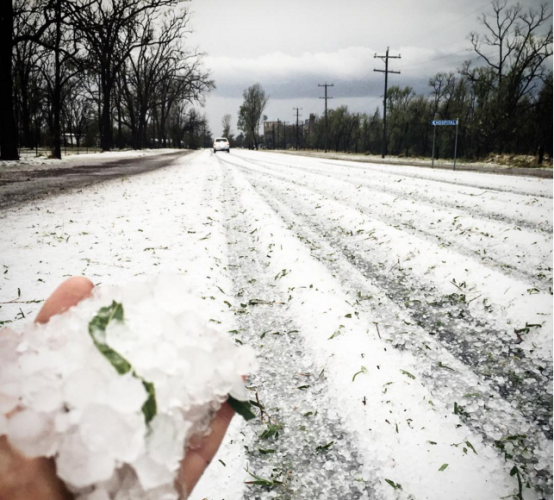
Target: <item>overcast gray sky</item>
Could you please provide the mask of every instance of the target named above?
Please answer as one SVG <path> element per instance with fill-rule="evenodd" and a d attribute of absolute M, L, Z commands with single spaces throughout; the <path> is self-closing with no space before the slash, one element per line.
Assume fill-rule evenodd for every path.
<path fill-rule="evenodd" d="M 389 85 L 411 86 L 419 93 L 428 93 L 427 80 L 439 71 L 455 71 L 465 59 L 476 59 L 468 38 L 470 31 L 482 31 L 477 19 L 482 12 L 490 12 L 490 3 L 482 0 L 277 0 L 192 0 L 189 6 L 193 14 L 191 43 L 207 54 L 205 64 L 212 72 L 217 88 L 207 99 L 205 110 L 213 135 L 221 135 L 221 117 L 230 112 L 235 134 L 238 110 L 242 100 L 242 90 L 255 83 L 260 83 L 271 97 L 265 113 L 270 120 L 294 121 L 292 107 L 301 107 L 303 118 L 323 111 L 322 89 L 316 84 L 326 82 L 335 84 L 328 94 L 335 97 L 329 103 L 332 108 L 346 103 L 352 111 L 373 112 L 381 104 L 384 82 L 383 73 L 374 72 L 373 68 L 384 69 L 384 63 L 373 54 L 384 54 L 388 45 L 392 56 L 401 54 L 401 59 L 390 60 L 390 69 L 401 71 L 400 75 L 389 75 Z M 537 8 L 542 0 L 522 0 L 524 8 Z"/>

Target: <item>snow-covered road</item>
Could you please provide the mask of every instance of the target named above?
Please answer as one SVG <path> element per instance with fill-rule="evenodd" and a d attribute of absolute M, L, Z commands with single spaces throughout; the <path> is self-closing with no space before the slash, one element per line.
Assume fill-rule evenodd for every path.
<path fill-rule="evenodd" d="M 109 181 L 0 212 L 1 322 L 15 324 L 32 316 L 63 277 L 83 273 L 99 284 L 126 281 L 167 271 L 189 275 L 210 305 L 211 322 L 231 334 L 237 343 L 252 345 L 258 353 L 262 369 L 247 382 L 254 400 L 263 409 L 259 421 L 246 423 L 236 419 L 218 456 L 192 496 L 196 500 L 283 498 L 306 499 L 449 499 L 552 498 L 552 180 L 353 163 L 239 150 L 228 154 L 202 151 L 175 161 L 173 166 L 138 176 Z"/>

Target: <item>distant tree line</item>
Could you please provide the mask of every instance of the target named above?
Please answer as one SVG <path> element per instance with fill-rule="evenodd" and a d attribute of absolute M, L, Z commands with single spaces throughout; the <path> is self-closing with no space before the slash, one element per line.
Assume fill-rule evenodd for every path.
<path fill-rule="evenodd" d="M 60 158 L 62 147 L 67 142 L 79 146 L 98 146 L 103 150 L 127 147 L 199 147 L 212 144 L 207 119 L 194 108 L 215 86 L 208 72 L 202 66 L 202 55 L 186 46 L 186 37 L 189 32 L 190 14 L 181 0 L 7 0 L 0 3 L 0 143 L 2 159 L 18 159 L 18 148 L 50 147 L 54 157 Z"/>
<path fill-rule="evenodd" d="M 539 10 L 525 10 L 521 5 L 509 6 L 503 1 L 497 0 L 492 3 L 492 15 L 483 15 L 480 19 L 484 34 L 470 33 L 470 41 L 483 64 L 475 67 L 468 61 L 456 73 L 438 73 L 428 81 L 430 90 L 427 95 L 419 95 L 410 87 L 391 86 L 387 93 L 387 149 L 391 155 L 418 156 L 431 156 L 433 132 L 430 122 L 434 119 L 459 119 L 458 155 L 469 158 L 482 158 L 492 153 L 535 155 L 541 164 L 546 154 L 552 159 L 552 105 L 552 72 L 546 69 L 546 62 L 552 54 L 552 14 L 544 4 Z M 383 119 L 378 109 L 374 114 L 351 113 L 345 105 L 329 111 L 328 144 L 332 150 L 380 154 L 383 149 Z M 299 148 L 323 149 L 325 142 L 325 119 L 312 114 L 299 130 Z M 293 148 L 297 145 L 295 125 L 279 125 L 264 133 L 264 145 L 269 148 Z M 438 158 L 453 156 L 455 127 L 440 127 L 437 131 L 435 152 Z"/>

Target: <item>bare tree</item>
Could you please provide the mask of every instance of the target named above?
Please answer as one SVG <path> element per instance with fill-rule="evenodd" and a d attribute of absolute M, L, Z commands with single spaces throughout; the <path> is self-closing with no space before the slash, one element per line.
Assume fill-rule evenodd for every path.
<path fill-rule="evenodd" d="M 64 10 L 65 1 L 60 0 L 52 0 L 52 12 L 51 16 L 53 20 L 50 27 L 39 42 L 45 49 L 45 54 L 39 66 L 47 88 L 51 109 L 50 129 L 52 140 L 52 154 L 54 158 L 61 159 L 62 131 L 62 119 L 63 105 L 72 88 L 78 85 L 83 67 L 77 56 L 79 52 L 74 43 L 74 32 L 68 24 L 67 14 Z"/>
<path fill-rule="evenodd" d="M 119 82 L 122 93 L 125 99 L 127 110 L 128 121 L 123 118 L 131 130 L 134 149 L 139 149 L 144 146 L 146 129 L 149 112 L 155 103 L 155 92 L 157 87 L 173 68 L 173 64 L 176 57 L 176 50 L 172 43 L 181 36 L 182 27 L 178 19 L 174 17 L 169 21 L 164 22 L 156 45 L 149 44 L 147 40 L 130 55 L 128 61 L 121 68 Z M 150 18 L 146 18 L 142 21 L 146 24 L 142 30 L 143 35 L 150 38 L 154 32 L 154 27 Z"/>
<path fill-rule="evenodd" d="M 545 60 L 552 55 L 553 32 L 551 23 L 546 32 L 541 32 L 552 15 L 548 8 L 547 4 L 542 4 L 538 10 L 532 9 L 524 10 L 520 3 L 509 7 L 506 0 L 493 0 L 492 5 L 493 14 L 489 18 L 485 13 L 479 18 L 480 22 L 486 29 L 484 35 L 474 32 L 470 33 L 470 39 L 475 51 L 495 73 L 497 79 L 493 83 L 500 91 L 506 77 L 509 81 L 507 84 L 516 95 L 517 100 L 534 89 L 533 83 L 538 78 L 544 80 L 547 74 L 545 69 L 542 65 Z M 487 52 L 490 47 L 497 51 L 497 57 Z"/>
<path fill-rule="evenodd" d="M 440 106 L 443 100 L 449 100 L 453 92 L 455 84 L 455 78 L 454 73 L 444 73 L 442 72 L 437 74 L 429 80 L 429 84 L 432 88 L 431 95 L 433 99 L 433 114 L 437 113 Z"/>
<path fill-rule="evenodd" d="M 546 152 L 552 159 L 553 151 L 553 122 L 552 118 L 553 100 L 553 76 L 551 72 L 539 94 L 539 100 L 535 112 L 535 121 L 537 130 L 535 134 L 538 144 L 537 148 L 538 164 L 542 166 Z"/>
<path fill-rule="evenodd" d="M 483 35 L 475 32 L 470 33 L 470 39 L 475 51 L 484 59 L 489 66 L 495 70 L 499 84 L 501 83 L 505 67 L 517 46 L 516 38 L 512 36 L 513 29 L 517 26 L 517 20 L 522 11 L 522 7 L 518 4 L 508 7 L 507 0 L 494 0 L 491 5 L 493 12 L 493 20 L 489 19 L 486 14 L 482 14 L 479 19 L 480 23 L 489 30 Z M 485 54 L 486 47 L 496 47 L 498 51 L 498 60 L 494 60 L 490 54 Z"/>
<path fill-rule="evenodd" d="M 42 1 L 30 2 L 5 0 L 0 3 L 0 160 L 19 160 L 18 145 L 18 129 L 14 114 L 15 106 L 13 95 L 13 66 L 12 53 L 14 46 L 23 41 L 37 42 L 53 21 L 46 17 L 41 18 L 39 23 L 37 12 L 42 11 L 46 14 L 52 3 L 51 1 Z M 17 18 L 18 31 L 15 32 Z"/>
<path fill-rule="evenodd" d="M 204 141 L 207 135 L 211 135 L 208 130 L 207 120 L 205 115 L 201 115 L 195 108 L 191 108 L 187 114 L 185 119 L 184 130 L 186 136 L 188 136 L 186 146 L 192 149 L 205 146 Z"/>
<path fill-rule="evenodd" d="M 63 35 L 62 24 L 64 19 L 63 6 L 70 3 L 62 0 L 7 0 L 0 3 L 0 128 L 2 132 L 0 136 L 1 158 L 6 159 L 18 159 L 18 153 L 17 149 L 18 127 L 13 117 L 14 107 L 12 87 L 12 49 L 20 43 L 31 43 L 40 45 L 53 51 L 56 60 L 55 67 L 55 78 L 53 110 L 55 117 L 53 124 L 59 128 L 59 114 L 61 106 L 61 96 L 60 70 L 62 63 L 60 58 L 62 51 L 61 44 Z M 55 25 L 54 34 L 48 38 L 48 31 Z M 59 131 L 54 136 L 54 141 L 59 140 Z M 82 0 L 84 5 L 90 0 Z"/>
<path fill-rule="evenodd" d="M 174 147 L 181 148 L 182 143 L 185 132 L 186 127 L 187 111 L 186 104 L 182 103 L 178 103 L 172 110 L 170 115 L 169 126 L 169 131 Z"/>
<path fill-rule="evenodd" d="M 262 115 L 269 98 L 259 83 L 256 83 L 243 92 L 244 102 L 241 106 L 239 111 L 238 128 L 243 131 L 250 141 L 253 141 L 255 149 L 258 149 L 258 133 Z"/>
<path fill-rule="evenodd" d="M 150 39 L 133 51 L 119 72 L 118 87 L 124 99 L 124 110 L 120 107 L 121 100 L 118 100 L 118 121 L 122 120 L 131 130 L 133 147 L 142 148 L 146 142 L 146 132 L 149 119 L 154 120 L 157 131 L 158 144 L 167 145 L 167 123 L 173 107 L 181 100 L 189 103 L 202 102 L 204 94 L 212 89 L 214 85 L 209 77 L 209 73 L 201 68 L 201 54 L 186 50 L 184 46 L 185 35 L 190 32 L 187 27 L 189 17 L 187 13 L 179 15 L 169 12 L 157 26 L 152 23 L 150 18 L 144 18 L 142 31 Z"/>
<path fill-rule="evenodd" d="M 85 94 L 81 86 L 76 86 L 70 89 L 64 102 L 63 110 L 64 120 L 67 125 L 67 131 L 75 137 L 77 147 L 81 147 L 81 140 L 85 133 L 88 125 L 90 121 L 92 106 L 91 100 Z"/>
<path fill-rule="evenodd" d="M 14 93 L 16 100 L 16 113 L 19 118 L 21 137 L 21 144 L 25 147 L 32 147 L 34 143 L 33 138 L 33 115 L 35 115 L 41 98 L 40 93 L 40 86 L 39 63 L 44 54 L 37 44 L 29 40 L 25 40 L 15 45 L 13 50 L 14 84 Z M 20 31 L 16 26 L 15 31 Z M 17 24 L 18 18 L 15 19 Z"/>
<path fill-rule="evenodd" d="M 119 72 L 134 50 L 142 46 L 157 44 L 152 31 L 152 22 L 161 16 L 164 7 L 176 7 L 182 0 L 114 0 L 107 2 L 100 0 L 76 0 L 65 4 L 75 30 L 78 45 L 89 55 L 92 67 L 99 73 L 102 96 L 100 127 L 100 142 L 103 150 L 112 149 L 113 137 L 111 115 L 112 93 L 116 85 L 116 80 Z M 150 22 L 143 22 L 146 17 Z"/>
<path fill-rule="evenodd" d="M 222 136 L 231 140 L 231 122 L 232 118 L 230 114 L 225 114 L 222 119 Z"/>
<path fill-rule="evenodd" d="M 538 9 L 525 9 L 519 4 L 509 7 L 506 0 L 493 0 L 492 5 L 492 16 L 482 15 L 479 20 L 485 29 L 484 34 L 470 33 L 470 40 L 475 51 L 485 63 L 486 67 L 472 68 L 468 61 L 460 71 L 473 85 L 487 116 L 486 122 L 490 124 L 489 130 L 482 130 L 482 137 L 487 138 L 487 148 L 492 147 L 501 151 L 514 140 L 516 116 L 535 106 L 538 100 L 538 92 L 549 73 L 543 64 L 552 54 L 553 31 L 552 24 L 547 22 L 553 17 L 546 3 Z M 488 53 L 491 48 L 494 53 Z"/>
<path fill-rule="evenodd" d="M 63 0 L 9 0 L 2 3 L 0 9 L 0 29 L 5 38 L 0 44 L 0 105 L 5 111 L 0 119 L 2 149 L 6 151 L 1 157 L 9 156 L 14 160 L 17 156 L 17 123 L 11 121 L 14 107 L 10 92 L 8 79 L 12 79 L 12 67 L 4 61 L 4 57 L 15 48 L 16 74 L 23 116 L 24 142 L 28 144 L 30 135 L 29 82 L 31 72 L 28 68 L 34 66 L 33 70 L 39 69 L 46 54 L 50 54 L 53 58 L 51 77 L 49 85 L 52 116 L 50 122 L 55 157 L 61 158 L 61 128 L 60 124 L 61 116 L 62 88 L 67 81 L 63 73 L 65 64 L 73 59 L 76 49 L 72 53 L 68 42 L 73 34 L 66 24 L 67 14 L 64 7 L 70 3 Z M 37 47 L 41 47 L 40 55 Z M 88 4 L 83 0 L 83 6 Z M 24 56 L 29 58 L 23 61 Z M 35 58 L 39 53 L 39 59 Z"/>
<path fill-rule="evenodd" d="M 157 88 L 157 104 L 160 110 L 160 123 L 159 132 L 164 144 L 166 140 L 166 125 L 173 107 L 179 102 L 204 105 L 205 101 L 205 95 L 216 87 L 212 79 L 211 81 L 210 73 L 202 68 L 201 58 L 201 54 L 194 52 L 189 52 L 181 50 L 178 58 L 174 60 L 173 66 L 168 66 L 166 76 L 160 79 L 160 83 Z"/>

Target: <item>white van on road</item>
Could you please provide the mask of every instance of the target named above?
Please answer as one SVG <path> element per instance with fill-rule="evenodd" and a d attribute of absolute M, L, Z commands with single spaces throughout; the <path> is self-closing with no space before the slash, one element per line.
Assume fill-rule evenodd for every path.
<path fill-rule="evenodd" d="M 230 151 L 230 146 L 229 142 L 227 138 L 216 138 L 214 141 L 213 146 L 213 150 L 215 154 L 219 151 L 226 151 L 228 154 Z"/>

